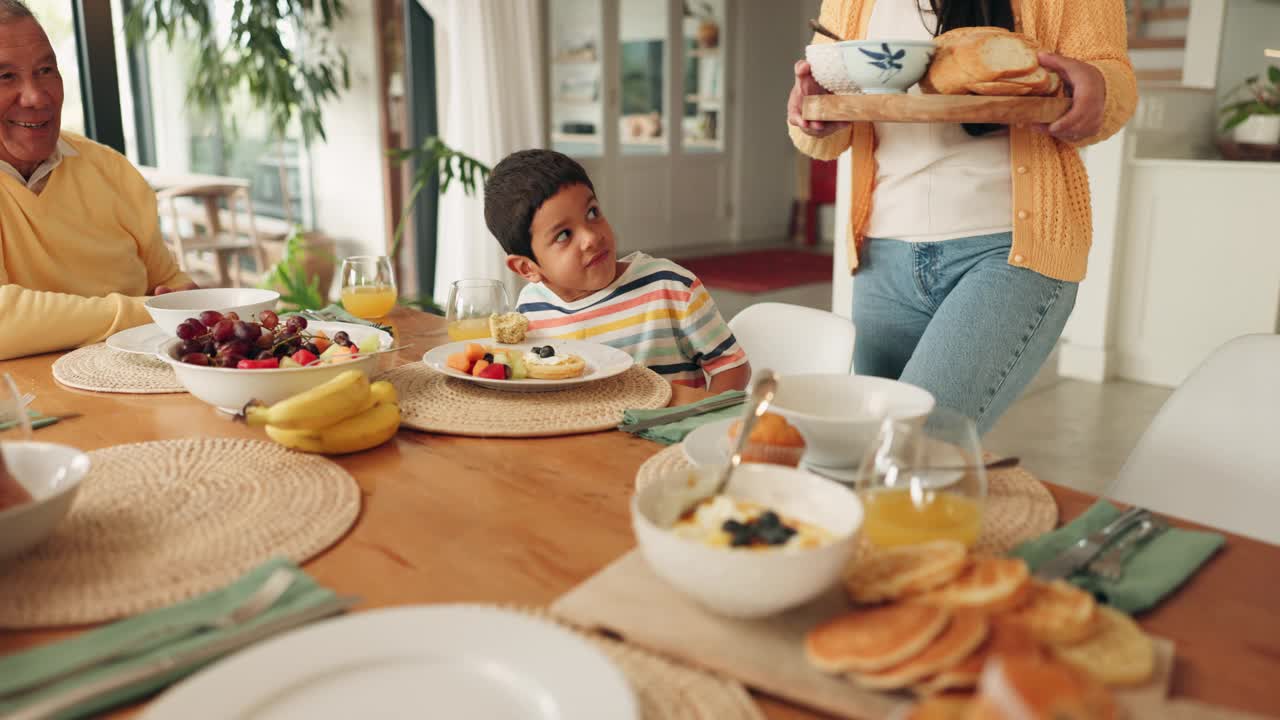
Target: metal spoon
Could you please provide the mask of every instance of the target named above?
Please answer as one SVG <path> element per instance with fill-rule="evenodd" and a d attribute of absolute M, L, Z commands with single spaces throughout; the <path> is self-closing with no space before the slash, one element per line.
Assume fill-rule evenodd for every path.
<path fill-rule="evenodd" d="M 755 379 L 746 405 L 747 411 L 744 417 L 735 448 L 728 464 L 716 475 L 691 471 L 689 481 L 662 498 L 656 510 L 654 520 L 661 527 L 670 527 L 691 508 L 706 499 L 721 493 L 728 483 L 734 470 L 741 464 L 743 451 L 756 422 L 767 410 L 774 397 L 777 387 L 777 377 L 771 370 L 762 370 Z"/>
<path fill-rule="evenodd" d="M 810 19 L 808 22 L 809 26 L 815 31 L 837 42 L 842 42 L 844 39 L 829 29 L 824 26 L 818 21 L 814 19 Z"/>

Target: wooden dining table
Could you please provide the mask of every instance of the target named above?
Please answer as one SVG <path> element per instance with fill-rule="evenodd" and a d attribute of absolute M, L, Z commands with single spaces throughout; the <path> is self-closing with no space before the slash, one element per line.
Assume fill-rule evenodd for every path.
<path fill-rule="evenodd" d="M 635 546 L 627 509 L 638 467 L 662 447 L 620 431 L 540 439 L 484 439 L 422 433 L 405 429 L 383 447 L 333 460 L 350 472 L 362 490 L 363 506 L 356 524 L 343 539 L 302 566 L 314 579 L 338 592 L 363 598 L 356 611 L 389 606 L 431 603 L 479 603 L 545 606 Z M 1224 548 L 1180 590 L 1138 620 L 1150 632 L 1174 640 L 1177 655 L 1170 694 L 1175 698 L 1267 715 L 1280 715 L 1280 547 L 1229 534 Z M 262 439 L 262 431 L 232 420 L 187 394 L 141 396 L 82 392 L 57 385 L 50 372 L 56 353 L 0 362 L 0 372 L 12 373 L 20 388 L 37 396 L 34 406 L 46 415 L 77 412 L 82 416 L 37 431 L 38 439 L 93 450 L 126 443 L 200 436 Z M 415 363 L 428 348 L 448 342 L 443 318 L 399 308 L 389 318 L 401 343 L 412 346 L 391 357 L 387 364 Z M 67 638 L 87 628 L 0 632 L 0 655 Z M 1064 487 L 1049 485 L 1065 522 L 1083 513 L 1097 498 Z M 825 717 L 769 697 L 756 696 L 768 718 L 795 720 Z M 676 387 L 673 405 L 701 398 L 705 392 Z M 126 717 L 136 713 L 141 704 L 116 711 L 113 716 Z M 1174 525 L 1195 528 L 1196 524 L 1174 519 Z"/>

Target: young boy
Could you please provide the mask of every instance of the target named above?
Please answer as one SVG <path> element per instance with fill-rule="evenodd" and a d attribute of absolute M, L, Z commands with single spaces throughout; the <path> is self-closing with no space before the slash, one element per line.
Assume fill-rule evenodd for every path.
<path fill-rule="evenodd" d="M 485 217 L 488 227 L 507 253 L 507 267 L 530 282 L 519 295 L 518 310 L 530 319 L 530 333 L 536 336 L 588 340 L 622 349 L 669 381 L 716 392 L 745 387 L 751 374 L 747 359 L 701 282 L 691 273 L 673 262 L 635 252 L 619 261 L 612 229 L 601 210 L 590 179 L 577 161 L 550 150 L 524 150 L 508 156 L 494 168 L 485 185 Z"/>

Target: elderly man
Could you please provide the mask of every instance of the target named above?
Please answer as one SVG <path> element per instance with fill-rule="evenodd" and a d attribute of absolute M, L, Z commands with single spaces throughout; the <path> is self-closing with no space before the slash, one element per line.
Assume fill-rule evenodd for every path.
<path fill-rule="evenodd" d="M 99 342 L 118 331 L 149 322 L 142 296 L 195 287 L 179 269 L 160 236 L 155 194 L 125 156 L 76 134 L 60 132 L 63 84 L 54 51 L 42 27 L 21 0 L 0 0 L 0 360 Z"/>

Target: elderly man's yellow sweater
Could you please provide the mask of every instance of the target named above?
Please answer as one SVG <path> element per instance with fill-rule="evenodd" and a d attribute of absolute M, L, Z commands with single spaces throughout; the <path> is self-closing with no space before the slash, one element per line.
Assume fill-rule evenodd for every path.
<path fill-rule="evenodd" d="M 151 321 L 141 301 L 159 285 L 181 285 L 191 282 L 180 271 L 160 235 L 155 194 L 135 168 L 119 152 L 65 131 L 62 136 L 79 154 L 63 158 L 38 196 L 9 175 L 0 172 L 0 360 L 99 342 L 115 332 Z"/>
<path fill-rule="evenodd" d="M 1008 262 L 1056 279 L 1077 282 L 1084 278 L 1092 235 L 1089 180 L 1076 148 L 1028 127 L 1010 127 L 1013 198 L 1013 242 Z M 1019 31 L 1052 52 L 1094 65 L 1105 79 L 1106 95 L 1102 128 L 1096 136 L 1075 144 L 1080 147 L 1099 142 L 1118 132 L 1134 113 L 1138 98 L 1136 81 L 1127 53 L 1125 3 L 1120 0 L 1013 0 Z M 831 160 L 852 147 L 853 193 L 848 234 L 850 270 L 857 269 L 859 251 L 870 214 L 876 169 L 874 125 L 863 121 L 818 140 L 789 125 L 790 136 L 799 151 L 821 160 Z M 844 38 L 863 39 L 875 0 L 822 0 L 820 21 Z M 830 42 L 816 34 L 813 42 Z"/>

